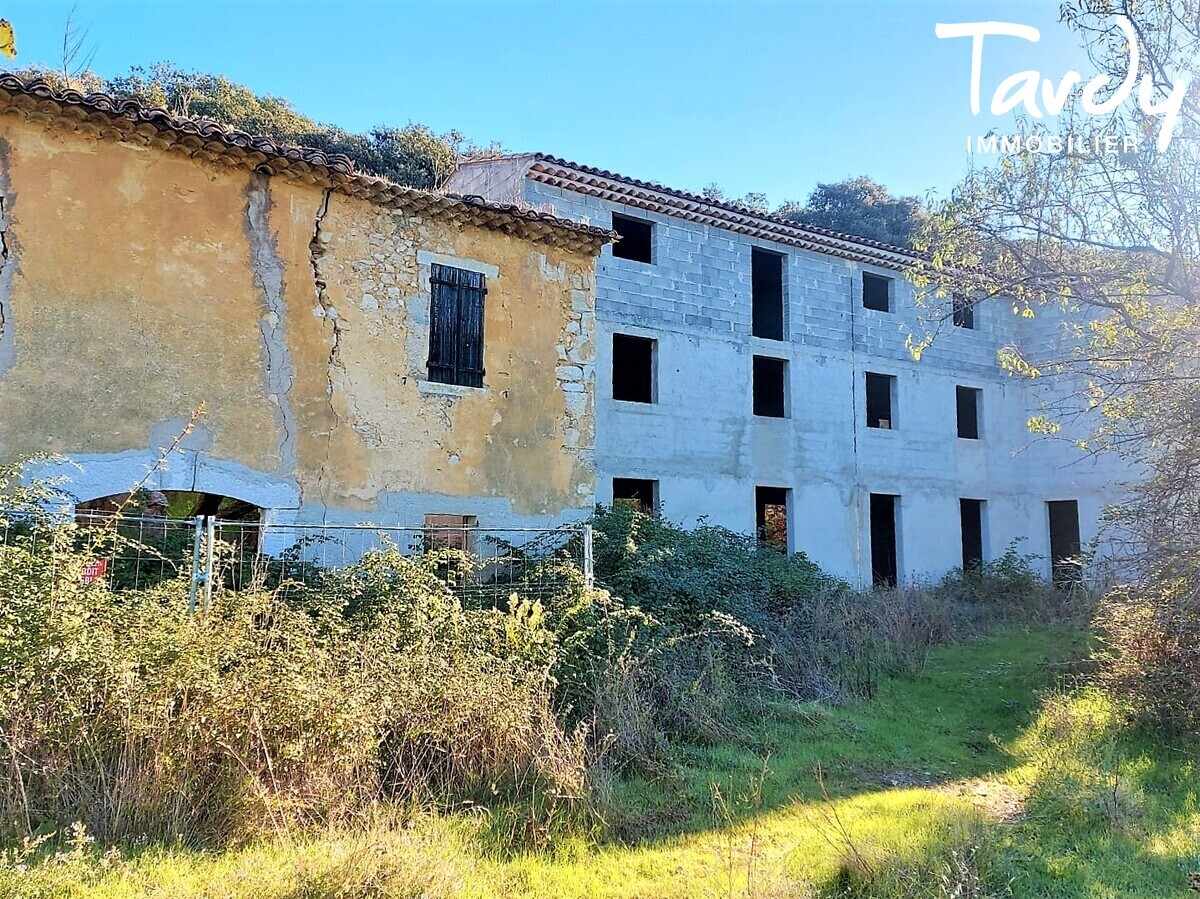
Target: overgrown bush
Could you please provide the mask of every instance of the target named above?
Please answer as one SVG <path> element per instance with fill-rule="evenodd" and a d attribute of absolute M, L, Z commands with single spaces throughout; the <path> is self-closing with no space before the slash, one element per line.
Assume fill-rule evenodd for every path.
<path fill-rule="evenodd" d="M 952 577 L 933 588 L 859 593 L 825 574 L 803 555 L 788 557 L 720 528 L 685 529 L 626 508 L 598 511 L 594 523 L 597 588 L 562 554 L 520 560 L 532 582 L 559 585 L 537 601 L 514 593 L 503 607 L 470 604 L 478 560 L 454 549 L 381 547 L 342 570 L 305 570 L 302 582 L 288 578 L 299 557 L 245 578 L 219 578 L 211 609 L 187 613 L 187 568 L 148 589 L 122 590 L 81 577 L 97 538 L 75 526 L 42 519 L 31 502 L 0 552 L 0 821 L 29 834 L 79 822 L 102 841 L 131 838 L 220 842 L 294 824 L 357 819 L 379 803 L 452 805 L 467 802 L 492 808 L 497 838 L 505 842 L 543 840 L 556 821 L 602 798 L 605 785 L 621 769 L 668 770 L 681 743 L 729 740 L 749 716 L 783 700 L 838 700 L 871 695 L 882 676 L 919 671 L 929 646 L 983 631 L 989 622 L 1045 606 L 1028 597 L 1038 586 L 1014 556 L 998 570 Z M 125 540 L 117 527 L 98 539 Z"/>
<path fill-rule="evenodd" d="M 636 597 L 638 606 L 668 623 L 691 628 L 715 610 L 747 623 L 765 614 L 782 611 L 795 602 L 796 597 L 839 585 L 801 552 L 790 556 L 757 545 L 754 539 L 716 526 L 704 525 L 688 530 L 655 515 L 644 514 L 624 504 L 598 510 L 593 522 L 596 579 L 615 594 L 625 597 Z"/>
<path fill-rule="evenodd" d="M 1128 703 L 1140 719 L 1167 730 L 1200 736 L 1200 572 L 1191 560 L 1180 560 L 1168 570 L 1159 570 L 1137 583 L 1110 590 L 1101 601 L 1095 623 L 1102 642 L 1098 652 L 1097 681 L 1114 696 Z"/>
<path fill-rule="evenodd" d="M 1012 549 L 980 570 L 954 572 L 935 587 L 857 591 L 825 573 L 802 553 L 787 556 L 722 528 L 705 526 L 689 530 L 626 506 L 599 509 L 594 519 L 596 581 L 610 591 L 580 633 L 590 633 L 576 662 L 587 673 L 561 675 L 579 706 L 588 710 L 594 730 L 619 760 L 647 763 L 664 757 L 671 743 L 680 739 L 714 741 L 731 735 L 742 717 L 768 698 L 837 700 L 872 696 L 881 677 L 918 672 L 931 646 L 982 633 L 992 623 L 1009 619 L 1030 620 L 1060 611 L 1065 597 L 1039 581 L 1028 558 Z"/>
<path fill-rule="evenodd" d="M 1035 571 L 1034 564 L 1038 557 L 1018 552 L 1019 541 L 1013 541 L 999 557 L 968 568 L 957 568 L 948 573 L 939 584 L 940 589 L 951 594 L 959 602 L 978 606 L 995 614 L 1016 620 L 1037 620 L 1062 613 L 1079 614 L 1088 612 L 1088 597 L 1084 591 L 1066 592 L 1052 587 Z"/>
<path fill-rule="evenodd" d="M 101 583 L 82 584 L 85 555 L 74 551 L 74 526 L 65 525 L 14 539 L 0 550 L 0 729 L 4 774 L 0 787 L 1 820 L 29 832 L 78 820 L 101 839 L 137 837 L 218 841 L 293 823 L 345 819 L 384 799 L 448 801 L 520 791 L 568 798 L 582 793 L 583 741 L 564 732 L 552 710 L 548 659 L 540 644 L 547 638 L 532 605 L 516 603 L 511 611 L 463 609 L 444 580 L 445 560 L 437 553 L 413 558 L 385 548 L 324 582 L 320 592 L 292 589 L 286 599 L 269 591 L 219 591 L 211 611 L 189 616 L 184 578 L 148 590 L 113 594 Z"/>

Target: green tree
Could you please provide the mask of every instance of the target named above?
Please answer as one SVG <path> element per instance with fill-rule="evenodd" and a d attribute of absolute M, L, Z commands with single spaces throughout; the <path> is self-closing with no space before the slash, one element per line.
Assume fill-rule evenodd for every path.
<path fill-rule="evenodd" d="M 741 199 L 728 196 L 717 182 L 711 182 L 701 190 L 700 195 L 711 202 L 738 205 L 752 211 L 765 214 L 769 209 L 766 193 L 754 191 L 746 193 Z"/>
<path fill-rule="evenodd" d="M 914 232 L 924 220 L 925 212 L 920 200 L 913 197 L 895 197 L 883 186 L 864 175 L 834 183 L 820 183 L 810 194 L 806 204 L 791 202 L 783 204 L 777 211 L 777 215 L 798 222 L 900 247 L 910 247 Z"/>
<path fill-rule="evenodd" d="M 912 272 L 935 319 L 946 318 L 952 294 L 1014 306 L 1022 315 L 1062 322 L 1057 338 L 1009 350 L 1002 358 L 1011 369 L 1031 376 L 1060 378 L 1062 402 L 1043 426 L 1049 430 L 1071 417 L 1086 449 L 1119 452 L 1146 476 L 1114 516 L 1128 551 L 1124 563 L 1137 579 L 1136 588 L 1109 598 L 1104 618 L 1116 661 L 1105 669 L 1127 693 L 1164 719 L 1200 727 L 1200 195 L 1200 109 L 1194 89 L 1183 100 L 1173 139 L 1164 150 L 1157 146 L 1162 117 L 1144 112 L 1133 98 L 1101 118 L 1070 103 L 1054 129 L 1088 138 L 1111 134 L 1140 136 L 1136 152 L 1019 152 L 971 173 L 932 214 L 915 244 L 928 254 L 929 264 Z M 1127 77 L 1131 45 L 1119 16 L 1128 15 L 1157 103 L 1171 94 L 1179 74 L 1200 76 L 1200 0 L 1116 5 L 1075 0 L 1062 4 L 1063 19 L 1078 33 L 1098 71 L 1109 76 L 1110 92 Z M 1044 120 L 1018 123 L 1024 136 L 1047 136 Z"/>
<path fill-rule="evenodd" d="M 67 77 L 62 71 L 30 66 L 17 72 L 26 77 L 42 77 L 56 87 L 85 91 L 103 91 L 117 97 L 135 99 L 147 105 L 162 108 L 175 115 L 207 119 L 250 133 L 270 137 L 283 143 L 305 146 L 349 156 L 359 171 L 384 177 L 403 185 L 427 189 L 438 187 L 453 173 L 459 155 L 481 151 L 467 145 L 462 135 L 456 132 L 438 136 L 424 125 L 410 124 L 404 127 L 379 126 L 364 134 L 349 133 L 337 127 L 321 124 L 297 111 L 287 99 L 257 93 L 220 75 L 183 70 L 166 61 L 146 67 L 137 66 L 106 80 L 87 70 Z"/>
<path fill-rule="evenodd" d="M 313 121 L 297 112 L 287 100 L 266 95 L 258 95 L 222 76 L 182 70 L 166 61 L 148 67 L 134 66 L 129 71 L 106 80 L 103 89 L 116 96 L 135 99 L 149 106 L 160 107 L 175 115 L 208 119 L 237 127 L 250 133 L 267 135 L 281 139 L 295 139 L 320 127 Z"/>

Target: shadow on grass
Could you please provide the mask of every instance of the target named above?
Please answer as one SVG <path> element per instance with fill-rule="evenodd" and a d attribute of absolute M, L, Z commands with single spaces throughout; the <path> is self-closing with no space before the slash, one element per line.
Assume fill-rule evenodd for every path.
<path fill-rule="evenodd" d="M 1046 697 L 1044 693 L 1085 649 L 1082 632 L 1056 628 L 1013 632 L 937 651 L 920 677 L 888 682 L 874 701 L 841 708 L 780 713 L 749 726 L 738 746 L 692 749 L 678 778 L 668 781 L 633 780 L 622 785 L 617 801 L 632 808 L 620 824 L 636 837 L 627 845 L 596 848 L 554 863 L 514 860 L 514 866 L 530 875 L 534 895 L 829 897 L 1144 897 L 1188 896 L 1188 873 L 1200 870 L 1200 780 L 1193 750 L 1167 746 L 1156 735 L 1127 732 L 1105 700 L 1085 691 Z M 983 776 L 1029 801 L 1002 822 L 953 791 L 929 787 Z M 821 767 L 827 795 L 812 772 Z M 769 774 L 763 777 L 763 758 L 769 753 Z"/>
<path fill-rule="evenodd" d="M 1200 767 L 1194 747 L 1167 745 L 1160 735 L 1127 730 L 1109 700 L 1088 691 L 1046 696 L 1043 692 L 1085 647 L 1080 631 L 1046 629 L 1008 632 L 989 639 L 939 650 L 919 677 L 888 682 L 873 701 L 792 720 L 781 716 L 756 724 L 738 747 L 693 750 L 666 813 L 651 800 L 666 793 L 662 784 L 630 782 L 625 789 L 642 802 L 641 817 L 626 821 L 658 829 L 635 841 L 629 852 L 661 852 L 668 860 L 703 842 L 729 868 L 722 894 L 756 896 L 795 895 L 886 897 L 934 896 L 1151 897 L 1187 896 L 1189 873 L 1200 871 Z M 951 792 L 931 786 L 985 776 L 1029 800 L 1003 822 Z M 704 815 L 704 784 L 725 798 L 718 815 Z M 770 753 L 770 775 L 761 779 L 762 754 Z M 754 845 L 773 847 L 756 859 Z M 823 770 L 826 793 L 812 771 Z M 722 848 L 718 827 L 728 831 Z"/>
<path fill-rule="evenodd" d="M 570 825 L 548 851 L 504 857 L 481 853 L 487 826 L 464 817 L 385 820 L 368 830 L 263 842 L 216 855 L 175 849 L 143 851 L 107 872 L 91 861 L 77 872 L 62 864 L 46 865 L 36 884 L 0 877 L 0 896 L 71 895 L 340 896 L 412 895 L 498 897 L 743 897 L 747 899 L 813 899 L 817 897 L 1040 897 L 1060 899 L 1185 897 L 1188 872 L 1200 869 L 1200 780 L 1194 752 L 1165 745 L 1156 735 L 1127 731 L 1104 698 L 1084 691 L 1037 696 L 1082 649 L 1082 634 L 1061 629 L 1013 630 L 985 640 L 937 650 L 920 677 L 887 682 L 872 702 L 839 708 L 780 708 L 748 726 L 737 746 L 695 749 L 672 781 L 634 780 L 621 785 L 615 805 L 641 803 L 624 821 L 659 828 L 628 845 L 597 845 Z M 939 784 L 985 776 L 1028 797 L 1015 823 L 1002 823 Z M 828 795 L 812 775 L 819 764 Z"/>
<path fill-rule="evenodd" d="M 613 806 L 621 810 L 611 823 L 619 838 L 642 845 L 737 822 L 799 802 L 822 799 L 822 786 L 813 772 L 820 770 L 828 796 L 837 799 L 893 787 L 926 786 L 1005 771 L 1018 763 L 1006 748 L 1034 719 L 1037 692 L 1054 683 L 1058 671 L 1083 653 L 1083 635 L 1075 629 L 1045 628 L 1006 631 L 998 636 L 935 650 L 920 675 L 885 681 L 874 699 L 841 707 L 778 703 L 759 721 L 749 722 L 735 744 L 684 749 L 680 769 L 667 779 L 632 778 L 618 783 Z M 725 800 L 714 816 L 714 788 Z"/>

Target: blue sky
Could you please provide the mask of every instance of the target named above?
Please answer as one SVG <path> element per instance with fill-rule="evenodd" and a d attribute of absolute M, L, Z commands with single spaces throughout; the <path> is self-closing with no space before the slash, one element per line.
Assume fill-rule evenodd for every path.
<path fill-rule="evenodd" d="M 104 75 L 160 60 L 225 75 L 260 92 L 287 97 L 303 114 L 356 131 L 381 123 L 423 122 L 439 132 L 455 128 L 479 143 L 498 141 L 510 150 L 538 150 L 694 191 L 716 181 L 731 196 L 762 190 L 772 203 L 804 198 L 816 182 L 867 173 L 898 193 L 945 192 L 967 168 L 966 136 L 986 131 L 995 120 L 970 116 L 970 40 L 937 40 L 934 23 L 1000 20 L 1035 26 L 1043 32 L 1040 44 L 989 37 L 983 62 L 983 105 L 1001 79 L 1019 69 L 1034 68 L 1056 81 L 1070 68 L 1092 74 L 1072 35 L 1058 21 L 1058 3 L 1047 0 L 839 0 L 731 2 L 670 0 L 365 2 L 361 0 L 306 2 L 110 2 L 77 0 L 74 21 L 88 30 L 94 69 Z M 57 63 L 71 0 L 4 0 L 0 13 L 16 26 L 20 63 Z"/>

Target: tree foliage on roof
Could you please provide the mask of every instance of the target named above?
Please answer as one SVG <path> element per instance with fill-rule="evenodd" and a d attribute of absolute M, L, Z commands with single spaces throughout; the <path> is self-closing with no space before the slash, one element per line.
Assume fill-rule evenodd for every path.
<path fill-rule="evenodd" d="M 145 67 L 137 66 L 108 79 L 87 71 L 67 77 L 60 71 L 38 67 L 25 68 L 16 73 L 28 77 L 41 77 L 57 87 L 84 91 L 102 91 L 119 98 L 130 98 L 168 111 L 175 115 L 211 120 L 252 134 L 270 137 L 278 141 L 347 155 L 361 172 L 387 178 L 401 185 L 427 189 L 438 187 L 454 172 L 459 155 L 476 152 L 457 131 L 438 136 L 425 125 L 410 123 L 402 127 L 381 125 L 359 134 L 317 122 L 297 111 L 287 99 L 257 93 L 222 76 L 180 69 L 168 61 Z"/>
<path fill-rule="evenodd" d="M 738 205 L 752 211 L 765 214 L 769 212 L 768 200 L 765 193 L 752 191 L 739 198 L 731 197 L 727 195 L 717 182 L 710 182 L 700 193 L 705 199 L 715 203 L 722 203 Z"/>
<path fill-rule="evenodd" d="M 926 211 L 918 197 L 894 197 L 885 187 L 864 175 L 838 182 L 821 183 L 810 193 L 806 205 L 796 202 L 784 203 L 775 214 L 790 220 L 900 247 L 911 247 L 914 234 L 925 219 Z"/>

